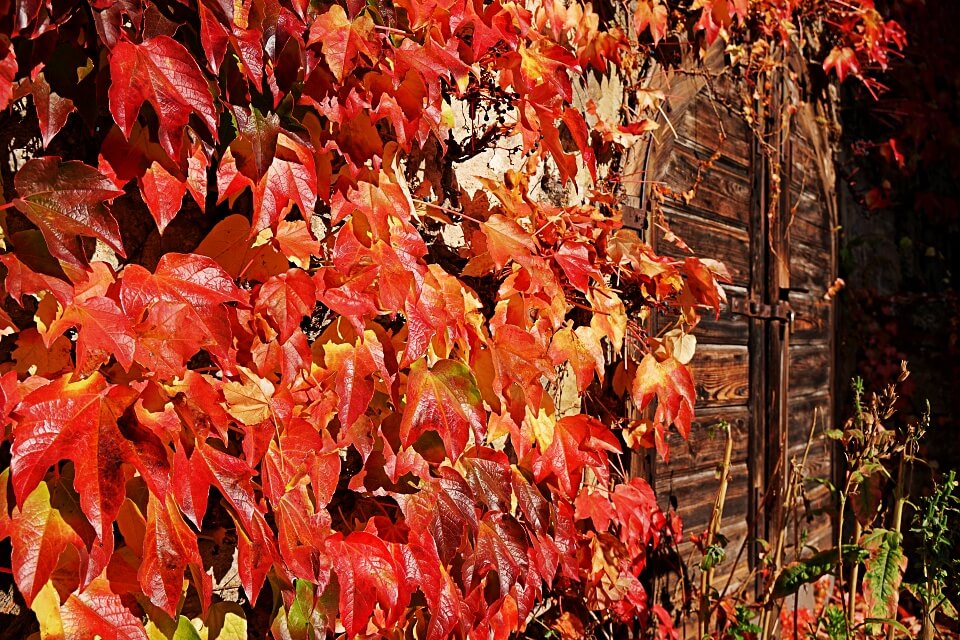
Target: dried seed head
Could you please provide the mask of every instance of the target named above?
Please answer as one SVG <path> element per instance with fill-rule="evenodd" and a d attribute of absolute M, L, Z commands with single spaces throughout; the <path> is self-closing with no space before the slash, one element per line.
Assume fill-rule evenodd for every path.
<path fill-rule="evenodd" d="M 907 361 L 901 361 L 900 366 L 900 373 L 897 379 L 898 384 L 904 381 L 909 377 L 910 373 L 907 367 Z"/>

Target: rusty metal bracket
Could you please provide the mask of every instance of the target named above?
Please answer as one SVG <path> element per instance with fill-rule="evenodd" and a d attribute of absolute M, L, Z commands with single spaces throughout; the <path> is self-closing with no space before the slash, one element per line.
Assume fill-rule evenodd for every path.
<path fill-rule="evenodd" d="M 795 316 L 794 312 L 787 301 L 781 301 L 774 304 L 766 304 L 754 299 L 749 299 L 737 297 L 730 298 L 729 307 L 731 313 L 748 317 L 761 319 L 774 320 L 792 324 Z"/>

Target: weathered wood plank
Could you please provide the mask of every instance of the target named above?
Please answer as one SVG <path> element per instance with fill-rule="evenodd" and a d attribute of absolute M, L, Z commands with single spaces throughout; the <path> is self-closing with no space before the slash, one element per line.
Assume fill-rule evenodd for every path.
<path fill-rule="evenodd" d="M 791 191 L 790 202 L 790 207 L 787 213 L 793 239 L 810 244 L 829 246 L 835 231 L 826 208 L 822 193 L 818 192 L 812 192 L 808 186 L 804 191 Z"/>
<path fill-rule="evenodd" d="M 791 397 L 807 396 L 823 393 L 830 393 L 830 371 L 833 361 L 829 342 L 812 342 L 814 343 L 792 345 L 790 349 L 790 388 L 789 393 Z"/>
<path fill-rule="evenodd" d="M 815 413 L 817 423 L 815 429 L 817 436 L 830 426 L 831 395 L 826 391 L 813 395 L 797 395 L 792 387 L 789 402 L 788 436 L 790 448 L 799 447 L 805 444 L 809 434 Z"/>
<path fill-rule="evenodd" d="M 833 282 L 835 272 L 830 263 L 829 254 L 829 247 L 813 246 L 798 242 L 791 244 L 791 288 L 804 290 L 814 296 L 822 297 Z"/>
<path fill-rule="evenodd" d="M 808 343 L 817 341 L 826 342 L 829 338 L 830 324 L 831 302 L 813 294 L 805 293 L 791 293 L 789 297 L 790 304 L 795 316 L 792 332 L 792 340 L 796 343 Z"/>
<path fill-rule="evenodd" d="M 726 444 L 725 432 L 716 427 L 724 419 L 730 424 L 733 437 L 732 461 L 737 462 L 747 461 L 748 453 L 749 432 L 751 421 L 747 407 L 718 408 L 714 407 L 698 411 L 687 440 L 675 432 L 669 433 L 666 439 L 670 452 L 670 463 L 658 462 L 657 470 L 668 469 L 672 472 L 693 472 L 714 469 L 722 461 Z"/>
<path fill-rule="evenodd" d="M 725 264 L 731 275 L 732 284 L 746 287 L 749 283 L 750 271 L 750 243 L 748 231 L 699 216 L 675 207 L 671 203 L 663 206 L 666 220 L 672 231 L 686 242 L 696 255 L 709 257 L 719 260 Z M 686 254 L 672 244 L 662 241 L 662 232 L 658 230 L 658 249 L 662 254 L 677 257 L 685 257 Z"/>
<path fill-rule="evenodd" d="M 691 473 L 686 470 L 665 470 L 661 472 L 658 467 L 654 488 L 662 505 L 675 505 L 687 531 L 695 531 L 705 528 L 710 518 L 719 486 L 719 478 L 716 470 L 711 470 Z M 722 524 L 730 522 L 745 522 L 748 514 L 748 485 L 749 472 L 746 462 L 731 465 Z"/>
<path fill-rule="evenodd" d="M 727 311 L 721 310 L 720 318 L 715 317 L 711 311 L 705 311 L 701 321 L 694 331 L 700 345 L 710 344 L 731 345 L 747 345 L 749 338 L 749 321 L 745 316 L 731 313 Z"/>
<path fill-rule="evenodd" d="M 726 158 L 748 167 L 750 162 L 751 144 L 750 132 L 743 121 L 736 113 L 715 101 L 708 91 L 703 91 L 694 101 L 691 107 L 686 110 L 678 122 L 673 122 L 674 126 L 687 138 L 712 153 L 719 149 Z"/>
<path fill-rule="evenodd" d="M 707 212 L 724 221 L 735 223 L 745 228 L 749 221 L 749 209 L 751 197 L 751 188 L 749 171 L 744 167 L 719 162 L 700 171 L 700 183 L 696 184 L 700 162 L 706 159 L 681 141 L 675 147 L 663 179 L 666 184 L 677 193 L 683 193 L 695 188 L 691 203 L 692 207 Z"/>
<path fill-rule="evenodd" d="M 735 346 L 701 345 L 690 366 L 696 386 L 698 407 L 709 407 L 739 405 L 746 405 L 749 400 L 749 352 L 747 346 Z"/>
<path fill-rule="evenodd" d="M 747 345 L 749 338 L 749 319 L 745 316 L 733 313 L 727 308 L 721 307 L 719 318 L 715 316 L 712 310 L 704 310 L 700 322 L 694 331 L 698 344 L 702 346 L 709 345 Z M 676 318 L 658 316 L 654 326 L 656 332 L 672 324 Z M 726 287 L 728 299 L 732 297 L 743 297 L 743 291 L 732 287 Z"/>

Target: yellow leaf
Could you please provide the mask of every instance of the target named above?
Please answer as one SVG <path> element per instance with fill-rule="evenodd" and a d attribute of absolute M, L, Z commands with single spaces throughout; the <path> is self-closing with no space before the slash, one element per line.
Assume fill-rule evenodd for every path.
<path fill-rule="evenodd" d="M 555 417 L 547 414 L 542 407 L 538 409 L 537 415 L 533 414 L 529 407 L 525 407 L 526 415 L 524 420 L 528 424 L 536 442 L 538 443 L 541 451 L 545 451 L 553 443 L 556 426 L 556 422 Z"/>
<path fill-rule="evenodd" d="M 664 342 L 670 355 L 681 364 L 686 365 L 691 361 L 695 353 L 697 341 L 695 335 L 683 332 L 680 328 L 676 328 L 668 332 L 664 337 Z"/>
<path fill-rule="evenodd" d="M 245 425 L 257 425 L 271 416 L 270 401 L 275 391 L 275 386 L 268 380 L 260 377 L 248 369 L 242 367 L 238 367 L 242 373 L 243 382 L 231 381 L 224 384 L 223 389 L 227 412 L 233 417 Z"/>
<path fill-rule="evenodd" d="M 40 628 L 40 637 L 44 640 L 63 640 L 64 632 L 60 610 L 60 600 L 57 590 L 49 580 L 41 589 L 33 601 L 31 608 L 37 616 Z"/>

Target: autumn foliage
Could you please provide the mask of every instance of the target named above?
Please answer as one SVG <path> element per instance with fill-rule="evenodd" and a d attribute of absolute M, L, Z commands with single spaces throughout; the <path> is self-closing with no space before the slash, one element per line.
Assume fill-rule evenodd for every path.
<path fill-rule="evenodd" d="M 212 639 L 271 633 L 278 638 L 384 635 L 392 637 L 505 637 L 523 630 L 535 614 L 564 634 L 610 619 L 670 633 L 670 621 L 640 583 L 648 553 L 679 532 L 679 523 L 661 511 L 648 484 L 623 473 L 619 457 L 629 446 L 662 448 L 667 429 L 689 432 L 695 399 L 689 336 L 702 310 L 720 310 L 722 267 L 708 260 L 662 258 L 622 225 L 611 165 L 644 124 L 607 122 L 581 99 L 589 74 L 634 68 L 637 52 L 681 28 L 666 3 L 640 0 L 633 36 L 580 3 L 455 0 L 328 4 L 294 0 L 250 1 L 1 2 L 0 105 L 13 154 L 3 215 L 0 412 L 4 433 L 0 536 L 10 537 L 10 569 L 22 603 L 37 613 L 43 638 L 189 637 L 191 619 Z M 458 188 L 455 166 L 494 144 L 514 148 L 520 164 L 473 194 Z M 703 3 L 691 36 L 712 40 L 748 22 L 741 3 Z M 240 604 L 224 603 L 209 556 L 209 548 L 236 549 Z M 532 196 L 531 179 L 539 170 L 580 189 L 582 197 L 564 206 Z M 647 336 L 644 321 L 655 310 L 672 321 L 663 333 Z M 625 397 L 645 419 L 625 420 Z M 561 411 L 563 393 L 577 400 Z"/>

